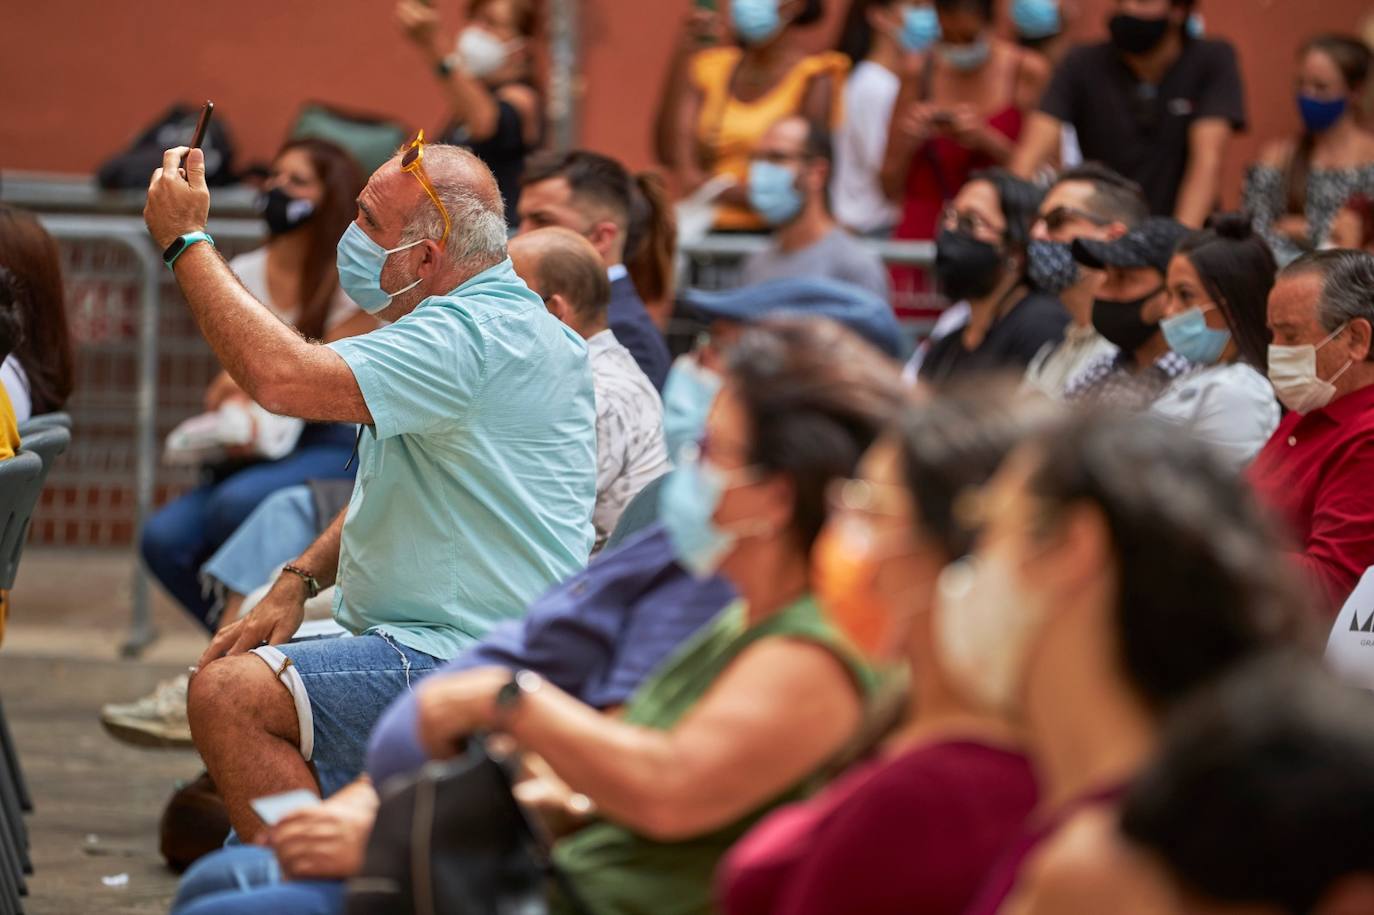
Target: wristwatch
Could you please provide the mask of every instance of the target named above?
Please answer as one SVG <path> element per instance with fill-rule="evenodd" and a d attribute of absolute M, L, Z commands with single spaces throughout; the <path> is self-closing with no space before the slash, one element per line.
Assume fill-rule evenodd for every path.
<path fill-rule="evenodd" d="M 292 574 L 298 577 L 305 583 L 308 599 L 316 598 L 322 589 L 319 582 L 315 576 L 307 570 L 293 565 L 288 564 L 282 567 L 282 572 Z"/>
<path fill-rule="evenodd" d="M 176 259 L 192 245 L 198 242 L 205 241 L 215 248 L 215 243 L 212 237 L 205 231 L 193 231 L 180 236 L 173 241 L 164 251 L 162 256 L 167 268 L 172 269 Z"/>
<path fill-rule="evenodd" d="M 498 690 L 494 700 L 495 717 L 491 730 L 499 732 L 505 731 L 511 719 L 526 696 L 539 690 L 544 680 L 536 673 L 524 668 L 513 673 L 509 681 Z"/>

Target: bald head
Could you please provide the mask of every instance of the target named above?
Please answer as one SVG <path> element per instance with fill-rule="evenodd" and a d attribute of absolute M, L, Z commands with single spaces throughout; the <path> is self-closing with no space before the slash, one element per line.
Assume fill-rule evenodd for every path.
<path fill-rule="evenodd" d="M 610 297 L 610 283 L 602 258 L 594 246 L 584 237 L 566 228 L 550 227 L 524 233 L 509 242 L 509 253 L 516 271 L 533 291 L 544 299 L 552 312 L 584 337 L 589 337 L 605 328 Z"/>

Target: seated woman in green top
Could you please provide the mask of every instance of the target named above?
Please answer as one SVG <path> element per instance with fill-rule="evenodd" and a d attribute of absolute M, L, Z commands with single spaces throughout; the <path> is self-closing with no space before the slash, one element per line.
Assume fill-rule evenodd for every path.
<path fill-rule="evenodd" d="M 554 856 L 590 909 L 599 913 L 704 913 L 710 910 L 711 873 L 728 846 L 773 805 L 796 798 L 857 731 L 872 678 L 811 598 L 808 555 L 824 520 L 826 484 L 852 475 L 859 457 L 893 416 L 903 396 L 896 366 L 843 328 L 823 319 L 769 321 L 745 332 L 728 356 L 724 384 L 712 407 L 698 459 L 684 461 L 664 489 L 662 515 L 683 565 L 699 575 L 719 570 L 742 595 L 648 679 L 617 717 L 600 713 L 525 672 L 519 702 L 497 709 L 496 694 L 512 677 L 505 669 L 483 669 L 428 679 L 417 689 L 420 736 L 433 757 L 449 756 L 464 735 L 494 727 L 507 732 L 569 788 L 594 804 L 596 819 L 558 844 Z"/>

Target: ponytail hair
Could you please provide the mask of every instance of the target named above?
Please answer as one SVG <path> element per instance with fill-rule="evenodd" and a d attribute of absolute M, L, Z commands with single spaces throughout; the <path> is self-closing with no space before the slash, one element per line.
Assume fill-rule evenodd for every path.
<path fill-rule="evenodd" d="M 1337 34 L 1323 34 L 1308 41 L 1299 52 L 1299 61 L 1313 51 L 1321 52 L 1330 58 L 1342 75 L 1348 91 L 1357 92 L 1363 87 L 1369 75 L 1374 55 L 1364 43 L 1353 37 Z M 1307 186 L 1311 171 L 1311 159 L 1315 144 L 1315 134 L 1305 131 L 1293 153 L 1285 173 L 1285 214 L 1304 215 L 1306 208 Z"/>
<path fill-rule="evenodd" d="M 1270 338 L 1266 320 L 1268 296 L 1275 282 L 1277 264 L 1267 243 L 1254 231 L 1249 213 L 1217 213 L 1210 218 L 1204 230 L 1192 232 L 1181 241 L 1175 252 L 1191 263 L 1209 297 L 1221 312 L 1236 344 L 1240 359 L 1262 374 L 1267 373 L 1267 349 Z"/>
<path fill-rule="evenodd" d="M 671 301 L 674 294 L 674 266 L 677 232 L 674 209 L 662 176 L 652 172 L 642 172 L 633 176 L 624 258 L 629 275 L 641 299 L 647 302 Z"/>

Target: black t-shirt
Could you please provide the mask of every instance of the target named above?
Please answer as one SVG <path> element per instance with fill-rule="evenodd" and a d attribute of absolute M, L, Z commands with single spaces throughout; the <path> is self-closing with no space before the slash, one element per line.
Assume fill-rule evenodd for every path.
<path fill-rule="evenodd" d="M 976 372 L 1007 370 L 1023 373 L 1033 358 L 1047 343 L 1061 341 L 1070 319 L 1058 298 L 1033 290 L 989 328 L 981 344 L 971 351 L 964 347 L 962 328 L 934 342 L 922 363 L 919 375 L 922 380 L 938 383 Z"/>
<path fill-rule="evenodd" d="M 1234 49 L 1225 41 L 1187 39 L 1180 56 L 1157 86 L 1141 82 L 1108 42 L 1074 48 L 1062 61 L 1040 103 L 1041 110 L 1075 128 L 1084 159 L 1101 162 L 1141 184 L 1154 215 L 1173 216 L 1175 202 L 1189 157 L 1189 127 L 1197 118 L 1222 118 L 1239 131 L 1245 127 L 1243 90 Z"/>
<path fill-rule="evenodd" d="M 466 147 L 486 164 L 493 173 L 504 202 L 508 225 L 513 227 L 519 223 L 516 210 L 526 158 L 539 145 L 526 143 L 522 115 L 512 104 L 498 97 L 498 118 L 496 128 L 492 136 L 483 141 L 471 141 L 464 125 L 450 125 L 442 137 L 443 142 Z"/>

